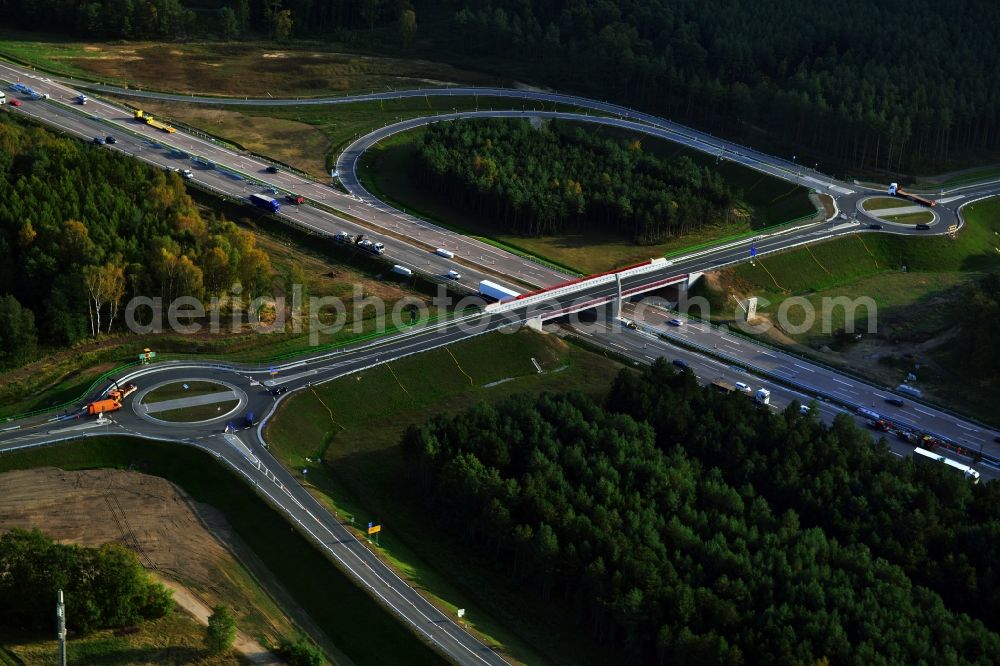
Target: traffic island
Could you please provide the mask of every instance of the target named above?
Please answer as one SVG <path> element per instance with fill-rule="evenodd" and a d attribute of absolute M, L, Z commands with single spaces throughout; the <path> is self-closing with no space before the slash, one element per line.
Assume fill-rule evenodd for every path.
<path fill-rule="evenodd" d="M 136 396 L 133 404 L 136 414 L 149 421 L 167 425 L 177 425 L 220 421 L 237 413 L 247 404 L 247 397 L 244 391 L 226 382 L 193 379 L 184 381 L 170 381 L 153 386 Z"/>

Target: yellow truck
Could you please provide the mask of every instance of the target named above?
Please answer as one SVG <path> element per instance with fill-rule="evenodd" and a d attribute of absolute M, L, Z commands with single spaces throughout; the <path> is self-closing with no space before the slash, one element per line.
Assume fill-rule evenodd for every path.
<path fill-rule="evenodd" d="M 152 115 L 146 114 L 141 109 L 135 111 L 134 115 L 135 119 L 139 120 L 150 126 L 165 132 L 168 133 L 174 133 L 176 130 L 172 127 L 164 123 L 155 120 Z"/>

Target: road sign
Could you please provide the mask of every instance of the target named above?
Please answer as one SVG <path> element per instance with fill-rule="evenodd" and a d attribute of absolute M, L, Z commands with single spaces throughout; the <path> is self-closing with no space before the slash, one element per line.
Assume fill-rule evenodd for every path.
<path fill-rule="evenodd" d="M 750 257 L 752 258 L 756 257 L 757 251 L 755 245 L 752 244 L 750 247 Z"/>
<path fill-rule="evenodd" d="M 953 224 L 948 227 L 948 232 L 950 233 L 954 233 L 958 230 L 958 226 L 957 224 Z"/>
<path fill-rule="evenodd" d="M 369 523 L 367 531 L 369 535 L 377 533 L 381 531 L 381 525 L 376 525 L 373 523 Z"/>
<path fill-rule="evenodd" d="M 459 618 L 460 618 L 464 617 L 465 613 L 466 612 L 464 608 L 460 609 L 457 609 L 456 613 Z"/>

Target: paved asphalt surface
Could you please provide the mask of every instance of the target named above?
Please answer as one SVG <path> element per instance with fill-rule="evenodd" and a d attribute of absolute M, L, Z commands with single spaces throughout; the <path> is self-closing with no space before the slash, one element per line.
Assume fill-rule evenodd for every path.
<path fill-rule="evenodd" d="M 112 134 L 119 140 L 113 148 L 160 166 L 193 169 L 197 184 L 238 199 L 268 187 L 305 196 L 311 205 L 283 205 L 282 217 L 320 233 L 364 233 L 387 244 L 387 259 L 438 277 L 455 268 L 463 274 L 462 285 L 474 291 L 477 280 L 505 275 L 510 286 L 552 286 L 567 279 L 565 274 L 401 214 L 371 197 L 359 184 L 353 170 L 362 151 L 385 136 L 425 123 L 472 116 L 563 117 L 615 125 L 663 137 L 833 196 L 840 214 L 825 222 L 804 224 L 678 258 L 661 270 L 623 282 L 623 287 L 637 289 L 658 279 L 702 272 L 747 259 L 752 245 L 758 255 L 850 233 L 871 233 L 859 203 L 877 192 L 846 183 L 662 119 L 612 105 L 554 93 L 496 89 L 439 89 L 385 93 L 323 100 L 226 100 L 126 91 L 87 84 L 87 88 L 118 94 L 195 103 L 268 105 L 333 104 L 378 99 L 432 95 L 512 97 L 567 104 L 612 117 L 544 112 L 470 112 L 409 121 L 381 129 L 355 142 L 340 159 L 342 181 L 350 195 L 291 173 L 266 174 L 268 162 L 180 132 L 167 135 L 132 119 L 129 110 L 95 99 L 83 107 L 72 104 L 76 89 L 0 63 L 0 80 L 22 81 L 53 98 L 46 101 L 21 98 L 24 106 L 10 112 L 28 114 L 83 139 Z M 231 415 L 200 424 L 163 423 L 138 414 L 134 397 L 102 424 L 68 415 L 15 422 L 0 429 L 0 452 L 98 434 L 127 434 L 187 443 L 208 451 L 242 475 L 342 564 L 357 580 L 437 648 L 456 662 L 502 664 L 503 660 L 403 582 L 309 494 L 268 452 L 260 434 L 277 401 L 296 391 L 382 363 L 524 321 L 539 314 L 521 308 L 501 318 L 474 315 L 339 351 L 313 356 L 279 367 L 276 379 L 266 369 L 211 363 L 161 363 L 119 377 L 147 385 L 174 380 L 222 380 L 246 394 L 246 404 Z M 878 402 L 886 392 L 831 371 L 692 322 L 680 327 L 663 326 L 665 313 L 649 307 L 640 319 L 639 332 L 605 324 L 573 324 L 573 331 L 643 363 L 659 356 L 685 359 L 704 382 L 720 377 L 770 388 L 774 407 L 823 394 L 840 403 L 877 404 L 879 412 L 1000 456 L 994 433 L 909 400 L 900 410 Z M 961 188 L 947 193 L 935 209 L 938 218 L 929 232 L 883 222 L 885 233 L 918 234 L 944 233 L 950 224 L 961 224 L 958 208 L 971 200 L 1000 193 L 1000 183 Z M 613 283 L 553 299 L 552 309 L 566 308 L 583 299 L 602 301 L 614 297 Z M 661 334 L 733 358 L 731 364 L 670 344 Z M 251 412 L 257 425 L 234 434 L 224 432 L 227 421 L 242 423 Z M 843 408 L 821 401 L 816 408 L 821 418 L 830 419 Z M 290 392 L 277 399 L 267 390 L 270 385 L 286 385 Z M 454 262 L 432 253 L 438 246 L 456 252 Z M 912 453 L 912 448 L 892 442 L 898 454 Z M 351 216 L 352 222 L 336 217 L 329 209 Z M 981 465 L 985 477 L 996 472 Z M 192 155 L 211 163 L 193 162 Z"/>

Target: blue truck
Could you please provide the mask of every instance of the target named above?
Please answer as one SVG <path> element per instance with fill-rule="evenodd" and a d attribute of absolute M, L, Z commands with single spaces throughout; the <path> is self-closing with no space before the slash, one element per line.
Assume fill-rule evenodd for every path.
<path fill-rule="evenodd" d="M 280 203 L 274 198 L 260 194 L 254 194 L 250 195 L 250 199 L 253 204 L 272 213 L 276 213 L 280 211 Z"/>

